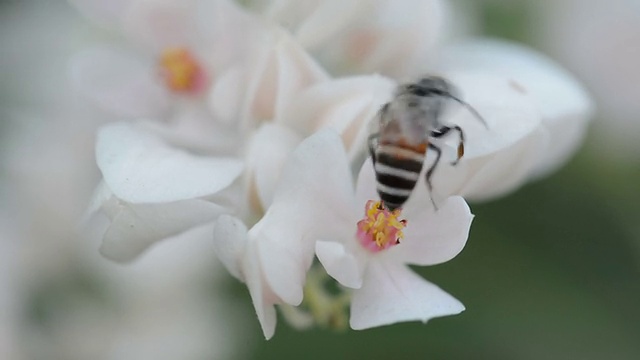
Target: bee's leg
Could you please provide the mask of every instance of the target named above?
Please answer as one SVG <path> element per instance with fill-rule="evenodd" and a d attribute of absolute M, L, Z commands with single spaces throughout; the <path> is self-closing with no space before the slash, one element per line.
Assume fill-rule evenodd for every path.
<path fill-rule="evenodd" d="M 463 130 L 457 125 L 452 127 L 446 126 L 441 127 L 438 129 L 431 132 L 430 135 L 431 137 L 438 138 L 442 137 L 446 135 L 451 131 L 457 131 L 459 135 L 459 142 L 457 150 L 457 156 L 456 160 L 452 162 L 452 165 L 456 165 L 463 156 L 464 154 L 464 135 Z"/>
<path fill-rule="evenodd" d="M 367 140 L 369 152 L 372 159 L 373 164 L 374 166 L 376 162 L 375 151 L 376 146 L 378 145 L 379 133 L 372 133 L 368 138 L 368 142 Z"/>
<path fill-rule="evenodd" d="M 426 172 L 426 176 L 425 178 L 426 182 L 429 192 L 430 199 L 436 210 L 439 210 L 433 198 L 433 187 L 431 179 L 436 168 L 440 160 L 442 152 L 440 148 L 430 143 L 429 142 L 428 148 L 432 150 L 436 153 L 436 157 L 433 163 Z"/>

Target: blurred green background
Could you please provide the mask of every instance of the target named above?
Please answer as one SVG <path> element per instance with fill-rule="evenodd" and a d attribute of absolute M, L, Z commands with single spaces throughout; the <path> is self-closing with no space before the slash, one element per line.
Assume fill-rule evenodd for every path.
<path fill-rule="evenodd" d="M 258 322 L 253 319 L 253 308 L 246 288 L 229 278 L 224 288 L 250 319 L 241 333 L 246 337 L 246 347 L 237 358 L 260 359 L 617 359 L 640 359 L 640 157 L 612 158 L 603 150 L 599 132 L 592 127 L 583 147 L 567 166 L 547 178 L 527 185 L 515 193 L 488 203 L 471 204 L 476 216 L 468 244 L 460 256 L 445 264 L 415 270 L 462 301 L 468 309 L 460 315 L 433 320 L 426 325 L 416 323 L 400 324 L 367 331 L 334 332 L 327 329 L 293 330 L 283 321 L 279 321 L 276 336 L 268 342 L 261 339 Z M 473 4 L 479 15 L 478 27 L 482 33 L 519 41 L 541 50 L 545 47 L 535 32 L 538 13 L 533 8 L 534 0 L 524 1 L 485 1 Z M 79 264 L 67 284 L 56 283 L 35 294 L 24 315 L 31 321 L 47 322 L 47 311 L 54 311 L 62 288 L 65 297 L 76 292 L 101 295 L 101 277 L 84 272 Z M 4 62 L 0 92 L 2 106 L 19 101 L 33 105 L 15 92 L 16 72 L 7 73 L 7 57 L 3 54 Z M 2 148 L 6 149 L 15 124 L 2 117 L 0 121 Z M 607 123 L 607 114 L 598 114 L 594 121 Z M 17 64 L 19 71 L 29 71 L 29 63 Z M 18 2 L 4 0 L 0 6 L 13 6 Z M 0 181 L 8 175 L 0 172 Z"/>

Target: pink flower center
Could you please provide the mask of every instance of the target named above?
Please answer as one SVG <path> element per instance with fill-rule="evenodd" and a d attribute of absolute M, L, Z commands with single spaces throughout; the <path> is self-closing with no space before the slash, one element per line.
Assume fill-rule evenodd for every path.
<path fill-rule="evenodd" d="M 188 49 L 182 48 L 169 48 L 162 52 L 159 63 L 160 73 L 167 87 L 174 92 L 192 95 L 196 95 L 202 92 L 205 88 L 207 84 L 207 77 L 206 73 L 201 65 Z"/>
<path fill-rule="evenodd" d="M 400 239 L 404 237 L 402 230 L 407 226 L 406 220 L 399 220 L 398 218 L 401 214 L 401 209 L 390 211 L 383 207 L 380 201 L 369 200 L 365 206 L 365 218 L 361 220 L 357 223 L 357 231 L 356 236 L 363 247 L 373 252 L 377 252 L 387 249 L 400 243 Z"/>

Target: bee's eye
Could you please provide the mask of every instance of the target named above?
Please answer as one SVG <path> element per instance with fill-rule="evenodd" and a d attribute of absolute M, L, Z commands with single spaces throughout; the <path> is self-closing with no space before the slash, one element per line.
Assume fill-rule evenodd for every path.
<path fill-rule="evenodd" d="M 423 97 L 427 96 L 429 93 L 427 89 L 417 86 L 413 85 L 408 87 L 409 92 L 414 95 L 418 96 Z"/>

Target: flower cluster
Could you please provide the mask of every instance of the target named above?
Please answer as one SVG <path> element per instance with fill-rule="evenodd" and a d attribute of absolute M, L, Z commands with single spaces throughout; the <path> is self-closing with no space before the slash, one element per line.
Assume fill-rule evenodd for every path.
<path fill-rule="evenodd" d="M 458 300 L 413 272 L 407 265 L 430 266 L 450 260 L 465 246 L 473 216 L 464 198 L 479 200 L 493 199 L 559 167 L 578 147 L 592 110 L 590 99 L 571 76 L 542 55 L 515 44 L 485 38 L 447 43 L 448 29 L 454 16 L 446 0 L 271 1 L 235 3 L 229 0 L 144 1 L 75 0 L 79 8 L 119 35 L 117 43 L 84 51 L 73 60 L 72 76 L 81 94 L 119 121 L 101 127 L 95 152 L 102 178 L 89 213 L 102 212 L 112 220 L 101 245 L 102 255 L 119 262 L 132 261 L 156 242 L 214 222 L 212 244 L 229 273 L 247 285 L 266 339 L 274 336 L 277 304 L 291 325 L 325 324 L 332 327 L 345 324 L 349 304 L 349 325 L 357 330 L 404 321 L 421 320 L 459 313 L 465 309 Z M 402 208 L 390 211 L 379 201 L 374 166 L 368 157 L 367 142 L 381 106 L 390 101 L 399 82 L 428 73 L 445 77 L 486 122 L 486 127 L 470 111 L 453 108 L 440 115 L 440 121 L 463 128 L 466 153 L 457 163 L 458 143 L 454 136 L 442 139 L 442 160 L 434 174 L 431 194 L 421 179 Z M 328 275 L 337 282 L 339 291 L 327 291 Z M 427 151 L 427 163 L 435 157 Z"/>

